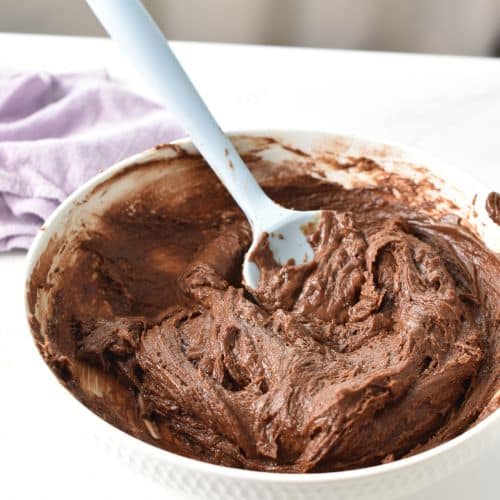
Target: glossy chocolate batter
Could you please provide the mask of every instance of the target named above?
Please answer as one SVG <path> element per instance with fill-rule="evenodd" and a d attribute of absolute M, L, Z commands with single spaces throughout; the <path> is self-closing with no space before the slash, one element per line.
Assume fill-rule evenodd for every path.
<path fill-rule="evenodd" d="M 241 285 L 242 258 L 252 239 L 247 222 L 219 183 L 197 157 L 186 158 L 193 168 L 194 195 L 166 199 L 150 188 L 137 198 L 116 203 L 101 219 L 99 227 L 84 232 L 72 257 L 48 285 L 51 247 L 39 265 L 31 284 L 32 324 L 42 353 L 66 386 L 86 405 L 110 422 L 140 438 L 171 451 L 213 463 L 249 469 L 286 472 L 321 472 L 356 468 L 391 461 L 437 445 L 461 433 L 499 406 L 500 372 L 500 261 L 453 216 L 433 218 L 424 207 L 416 206 L 411 195 L 420 188 L 393 176 L 377 187 L 346 188 L 306 173 L 284 169 L 281 175 L 260 176 L 267 194 L 283 205 L 299 209 L 328 209 L 311 238 L 316 258 L 308 265 L 277 267 L 264 248 L 255 257 L 262 271 L 259 289 L 253 293 Z M 51 307 L 41 312 L 40 289 L 48 292 Z M 359 159 L 352 166 L 372 165 L 369 160 Z"/>
<path fill-rule="evenodd" d="M 500 225 L 500 194 L 496 192 L 491 192 L 488 196 L 486 202 L 486 210 L 491 219 L 498 225 Z"/>

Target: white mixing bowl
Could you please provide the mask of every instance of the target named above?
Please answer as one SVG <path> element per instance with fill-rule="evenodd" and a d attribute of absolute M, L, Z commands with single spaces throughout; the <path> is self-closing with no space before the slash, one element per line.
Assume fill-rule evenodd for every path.
<path fill-rule="evenodd" d="M 423 453 L 391 463 L 350 471 L 315 474 L 283 474 L 227 468 L 190 459 L 162 450 L 139 440 L 113 427 L 86 408 L 58 383 L 53 383 L 47 400 L 57 402 L 58 414 L 53 418 L 71 418 L 76 429 L 94 435 L 123 462 L 168 488 L 174 488 L 201 498 L 218 499 L 308 499 L 367 500 L 469 498 L 473 495 L 482 500 L 498 498 L 498 474 L 500 470 L 500 411 L 496 411 L 477 425 L 452 440 Z M 416 151 L 359 138 L 312 132 L 282 131 L 250 131 L 232 135 L 239 152 L 253 152 L 275 164 L 275 168 L 295 156 L 293 147 L 320 159 L 321 168 L 326 176 L 347 186 L 374 183 L 369 171 L 353 177 L 352 171 L 335 168 L 332 159 L 340 160 L 349 156 L 370 157 L 390 172 L 395 172 L 418 180 L 424 178 L 430 179 L 437 189 L 426 192 L 428 198 L 444 197 L 454 202 L 458 208 L 453 209 L 475 229 L 490 249 L 500 253 L 500 228 L 491 222 L 485 210 L 485 199 L 490 191 L 466 175 Z M 51 216 L 37 236 L 29 252 L 27 263 L 27 284 L 35 266 L 52 238 L 63 236 L 69 240 L 81 221 L 103 212 L 118 196 L 160 179 L 165 183 L 172 170 L 172 161 L 167 170 L 161 163 L 153 163 L 148 171 L 134 176 L 134 166 L 154 160 L 175 158 L 180 152 L 173 145 L 165 145 L 124 160 L 96 176 L 70 196 Z M 104 193 L 95 188 L 113 176 L 117 176 Z M 261 137 L 271 137 L 291 148 L 279 147 Z M 176 141 L 185 149 L 195 151 L 189 140 Z M 440 202 L 436 202 L 436 210 L 451 210 Z M 52 373 L 39 357 L 47 375 L 53 377 Z"/>

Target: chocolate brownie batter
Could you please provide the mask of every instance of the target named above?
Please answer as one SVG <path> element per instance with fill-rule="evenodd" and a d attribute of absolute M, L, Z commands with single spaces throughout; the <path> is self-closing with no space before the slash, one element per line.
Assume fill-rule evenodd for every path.
<path fill-rule="evenodd" d="M 279 175 L 266 171 L 265 165 L 248 158 L 268 194 L 282 205 L 298 209 L 326 209 L 311 239 L 316 258 L 306 265 L 277 266 L 264 247 L 255 257 L 262 272 L 258 291 L 245 290 L 241 278 L 242 259 L 252 239 L 248 223 L 199 157 L 185 157 L 189 167 L 183 175 L 190 188 L 179 187 L 179 195 L 165 196 L 160 182 L 109 208 L 95 227 L 83 229 L 67 258 L 54 269 L 52 258 L 60 242 L 52 243 L 36 270 L 30 288 L 31 321 L 41 352 L 66 386 L 93 411 L 125 431 L 167 450 L 216 464 L 275 472 L 322 472 L 356 468 L 391 461 L 442 443 L 469 428 L 499 406 L 500 372 L 500 260 L 454 216 L 430 214 L 429 206 L 415 202 L 419 186 L 391 175 L 380 186 L 344 188 L 307 172 L 284 167 Z M 353 161 L 352 168 L 374 167 L 362 159 Z"/>
<path fill-rule="evenodd" d="M 488 196 L 486 202 L 486 209 L 488 214 L 493 221 L 498 225 L 500 225 L 500 194 L 496 192 L 491 192 Z"/>

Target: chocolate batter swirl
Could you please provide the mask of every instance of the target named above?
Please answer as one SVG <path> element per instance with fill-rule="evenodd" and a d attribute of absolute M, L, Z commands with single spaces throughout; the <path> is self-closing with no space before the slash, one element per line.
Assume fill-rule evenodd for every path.
<path fill-rule="evenodd" d="M 458 435 L 499 405 L 493 397 L 500 387 L 500 260 L 453 217 L 436 220 L 411 206 L 388 186 L 348 189 L 302 174 L 267 179 L 263 186 L 279 203 L 301 209 L 328 209 L 311 239 L 316 254 L 313 263 L 277 267 L 265 246 L 255 257 L 262 271 L 260 286 L 253 294 L 241 285 L 241 264 L 250 242 L 249 226 L 219 186 L 195 205 L 188 199 L 154 212 L 148 196 L 132 211 L 123 203 L 111 208 L 103 219 L 101 230 L 88 234 L 55 290 L 53 314 L 60 318 L 41 347 L 48 360 L 79 399 L 108 420 L 135 435 L 174 452 L 218 464 L 259 470 L 289 472 L 333 471 L 377 464 L 418 452 Z M 99 396 L 82 388 L 82 373 L 90 369 L 103 380 Z"/>

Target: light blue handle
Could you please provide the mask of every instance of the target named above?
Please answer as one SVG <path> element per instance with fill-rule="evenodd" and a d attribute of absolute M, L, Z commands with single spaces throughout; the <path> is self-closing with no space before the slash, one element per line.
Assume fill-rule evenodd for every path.
<path fill-rule="evenodd" d="M 172 51 L 166 39 L 152 18 L 139 0 L 86 0 L 112 38 L 117 41 L 139 71 L 150 85 L 159 101 L 169 107 L 187 131 L 200 152 L 239 205 L 249 220 L 254 231 L 264 230 L 271 220 L 278 219 L 283 209 L 272 202 L 264 193 L 228 139 L 223 133 Z"/>

